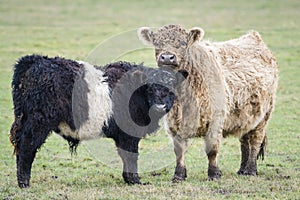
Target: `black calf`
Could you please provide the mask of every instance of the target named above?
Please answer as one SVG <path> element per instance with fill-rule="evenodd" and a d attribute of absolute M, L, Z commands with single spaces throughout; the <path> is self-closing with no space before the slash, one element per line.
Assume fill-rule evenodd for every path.
<path fill-rule="evenodd" d="M 58 57 L 52 58 L 36 55 L 22 57 L 14 68 L 12 87 L 15 119 L 10 132 L 10 139 L 15 148 L 17 167 L 17 177 L 19 187 L 24 188 L 29 187 L 31 168 L 37 151 L 45 141 L 49 134 L 53 131 L 59 134 L 68 141 L 71 151 L 75 151 L 78 144 L 83 138 L 80 131 L 85 121 L 89 120 L 89 112 L 96 110 L 100 107 L 107 106 L 103 109 L 110 113 L 107 119 L 96 123 L 101 125 L 96 135 L 112 138 L 115 142 L 123 162 L 123 177 L 126 182 L 132 184 L 141 183 L 137 171 L 138 145 L 141 138 L 155 131 L 158 127 L 158 121 L 172 106 L 175 98 L 173 89 L 186 77 L 186 73 L 175 74 L 171 71 L 149 68 L 124 62 L 113 63 L 103 67 L 92 67 L 104 75 L 97 78 L 104 79 L 100 86 L 104 88 L 108 86 L 108 94 L 103 90 L 102 98 L 108 99 L 113 107 L 109 107 L 109 102 L 94 108 L 90 108 L 89 100 L 78 102 L 89 108 L 85 115 L 76 118 L 77 107 L 74 107 L 74 91 L 81 86 L 81 99 L 88 99 L 88 94 L 93 85 L 86 77 L 90 68 L 78 62 Z M 62 123 L 67 125 L 72 132 L 67 134 L 62 127 Z M 129 101 L 128 108 L 124 107 L 124 99 Z M 129 117 L 123 110 L 129 109 Z M 141 86 L 137 88 L 133 88 L 137 85 Z M 184 78 L 179 77 L 183 74 Z M 96 96 L 92 98 L 101 98 Z M 92 135 L 95 133 L 87 133 Z"/>

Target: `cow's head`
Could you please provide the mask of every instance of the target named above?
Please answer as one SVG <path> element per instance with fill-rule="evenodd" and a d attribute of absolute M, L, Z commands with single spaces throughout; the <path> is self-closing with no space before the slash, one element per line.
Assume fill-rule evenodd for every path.
<path fill-rule="evenodd" d="M 184 70 L 178 70 L 180 71 L 176 72 L 173 70 L 169 70 L 163 69 L 165 70 L 157 69 L 150 69 L 148 73 L 147 74 L 148 78 L 147 83 L 147 90 L 146 94 L 149 106 L 153 108 L 157 113 L 161 112 L 165 113 L 169 112 L 174 103 L 175 97 L 177 90 L 180 86 L 182 81 L 184 81 L 188 75 L 188 72 Z"/>
<path fill-rule="evenodd" d="M 184 70 L 174 70 L 170 68 L 151 68 L 141 65 L 137 65 L 125 62 L 116 62 L 107 65 L 103 68 L 104 72 L 104 76 L 110 88 L 111 94 L 110 94 L 113 106 L 113 113 L 114 119 L 120 129 L 128 134 L 135 134 L 132 136 L 141 138 L 157 129 L 159 119 L 169 112 L 174 103 L 176 95 L 180 91 L 184 81 L 188 75 L 188 72 Z"/>
<path fill-rule="evenodd" d="M 162 67 L 166 66 L 171 67 L 176 69 L 177 67 L 182 65 L 183 63 L 187 48 L 196 42 L 201 40 L 204 35 L 204 30 L 200 28 L 196 27 L 191 29 L 190 31 L 186 31 L 185 29 L 180 26 L 176 25 L 166 25 L 153 32 L 149 27 L 142 27 L 138 29 L 138 36 L 141 41 L 146 45 L 151 45 L 155 47 L 155 53 L 156 59 L 158 66 Z"/>

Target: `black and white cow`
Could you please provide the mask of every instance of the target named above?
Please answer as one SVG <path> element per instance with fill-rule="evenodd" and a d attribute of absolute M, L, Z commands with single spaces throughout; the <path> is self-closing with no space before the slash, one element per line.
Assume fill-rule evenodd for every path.
<path fill-rule="evenodd" d="M 125 62 L 117 62 L 101 67 L 94 66 L 87 63 L 70 60 L 58 57 L 53 58 L 37 55 L 23 56 L 14 67 L 14 72 L 12 84 L 12 90 L 15 119 L 10 132 L 10 139 L 15 148 L 17 167 L 17 177 L 19 187 L 24 188 L 29 187 L 32 163 L 38 150 L 52 131 L 56 132 L 68 141 L 71 152 L 75 151 L 79 141 L 101 137 L 108 137 L 114 140 L 123 163 L 123 174 L 124 181 L 130 184 L 141 184 L 137 170 L 138 146 L 140 139 L 153 132 L 159 127 L 158 120 L 171 109 L 175 98 L 175 88 L 187 77 L 187 71 L 182 71 L 175 73 L 171 71 L 151 68 Z"/>

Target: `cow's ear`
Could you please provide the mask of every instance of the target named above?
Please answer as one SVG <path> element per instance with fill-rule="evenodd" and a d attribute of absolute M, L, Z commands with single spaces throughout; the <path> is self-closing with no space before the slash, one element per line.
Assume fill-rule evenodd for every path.
<path fill-rule="evenodd" d="M 138 29 L 137 32 L 139 38 L 142 42 L 142 43 L 146 45 L 151 46 L 153 45 L 154 34 L 149 27 L 142 27 Z"/>
<path fill-rule="evenodd" d="M 203 29 L 198 27 L 196 27 L 192 28 L 189 32 L 188 37 L 188 44 L 190 45 L 194 43 L 194 42 L 201 41 L 204 36 L 205 33 Z"/>
<path fill-rule="evenodd" d="M 137 70 L 132 73 L 133 78 L 132 80 L 134 84 L 138 84 L 145 83 L 147 81 L 147 77 L 145 73 L 143 71 Z"/>

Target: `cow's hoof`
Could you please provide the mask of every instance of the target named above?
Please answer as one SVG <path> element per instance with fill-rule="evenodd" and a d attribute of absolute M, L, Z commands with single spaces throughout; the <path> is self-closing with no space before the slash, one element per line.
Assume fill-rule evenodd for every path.
<path fill-rule="evenodd" d="M 174 175 L 172 179 L 172 183 L 178 183 L 182 182 L 186 180 L 186 177 L 182 177 L 175 175 Z"/>
<path fill-rule="evenodd" d="M 221 169 L 220 171 L 218 167 L 210 166 L 208 169 L 208 180 L 211 181 L 218 179 L 220 179 L 222 175 Z"/>
<path fill-rule="evenodd" d="M 249 176 L 256 176 L 257 174 L 257 170 L 244 169 L 240 169 L 237 173 L 238 175 Z"/>
<path fill-rule="evenodd" d="M 139 177 L 137 173 L 133 173 L 123 172 L 123 178 L 126 183 L 131 185 L 136 184 L 142 184 L 142 182 L 141 182 Z"/>
<path fill-rule="evenodd" d="M 30 188 L 29 182 L 27 181 L 25 182 L 19 182 L 18 185 L 20 188 Z"/>
<path fill-rule="evenodd" d="M 175 171 L 174 175 L 172 179 L 172 183 L 178 183 L 186 180 L 187 176 L 187 171 L 185 167 L 186 166 L 183 166 L 177 165 Z"/>

